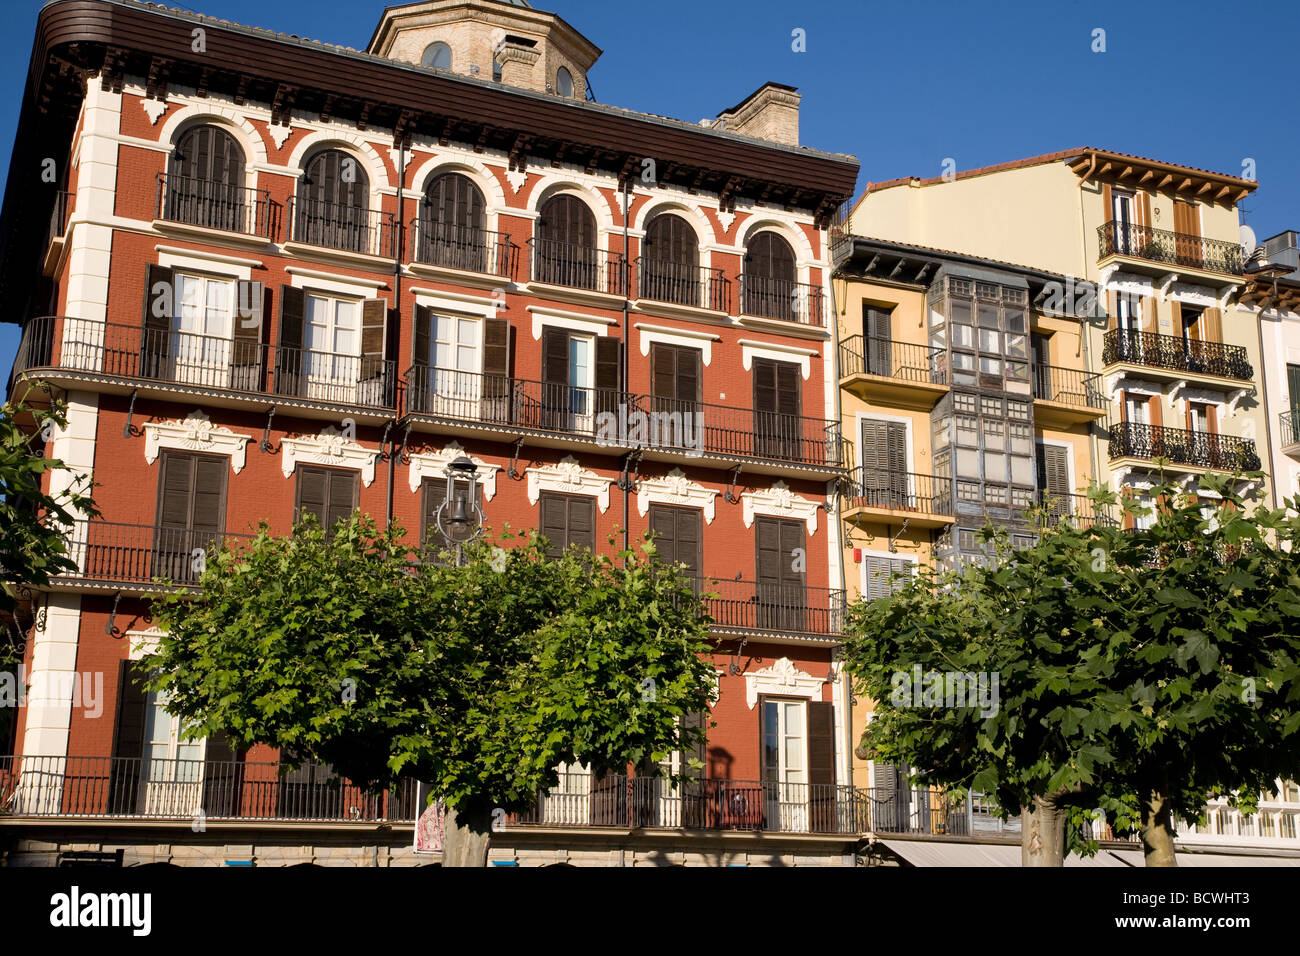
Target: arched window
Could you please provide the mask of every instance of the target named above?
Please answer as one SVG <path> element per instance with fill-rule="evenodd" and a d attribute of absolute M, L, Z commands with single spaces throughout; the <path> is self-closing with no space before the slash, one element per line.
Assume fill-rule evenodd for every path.
<path fill-rule="evenodd" d="M 452 268 L 481 272 L 486 270 L 489 249 L 486 231 L 485 201 L 482 192 L 469 177 L 459 173 L 444 173 L 433 177 L 426 190 L 417 227 L 416 252 L 417 261 Z"/>
<path fill-rule="evenodd" d="M 161 218 L 229 231 L 247 231 L 247 195 L 244 188 L 245 157 L 234 137 L 224 130 L 212 125 L 192 126 L 181 134 L 170 157 Z"/>
<path fill-rule="evenodd" d="M 765 231 L 752 236 L 747 243 L 743 269 L 743 312 L 752 315 L 798 321 L 800 307 L 796 300 L 798 291 L 794 252 L 789 243 L 775 232 Z"/>
<path fill-rule="evenodd" d="M 547 200 L 541 207 L 534 244 L 534 277 L 537 281 L 596 290 L 599 286 L 600 275 L 595 216 L 583 201 L 573 195 L 559 195 Z"/>
<path fill-rule="evenodd" d="M 654 217 L 647 226 L 639 274 L 641 281 L 639 295 L 643 298 L 696 306 L 703 306 L 701 276 L 698 261 L 698 241 L 695 231 L 682 216 L 671 214 L 662 214 Z"/>
<path fill-rule="evenodd" d="M 573 77 L 570 71 L 564 67 L 560 67 L 557 72 L 556 79 L 556 91 L 558 95 L 568 98 L 572 98 L 574 94 L 574 84 Z"/>
<path fill-rule="evenodd" d="M 452 59 L 451 48 L 446 42 L 436 41 L 425 48 L 421 61 L 422 66 L 446 70 L 452 70 Z"/>
<path fill-rule="evenodd" d="M 369 195 L 368 178 L 359 160 L 339 149 L 328 149 L 317 153 L 309 161 L 299 187 L 295 211 L 294 238 L 305 243 L 358 252 L 373 252 L 371 238 L 372 230 L 367 206 Z"/>

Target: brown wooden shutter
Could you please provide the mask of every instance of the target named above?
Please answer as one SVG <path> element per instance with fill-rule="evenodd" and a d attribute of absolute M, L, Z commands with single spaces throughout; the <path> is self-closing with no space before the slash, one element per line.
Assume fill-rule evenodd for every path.
<path fill-rule="evenodd" d="M 557 557 L 564 549 L 567 543 L 568 521 L 567 501 L 564 496 L 543 493 L 540 497 L 540 532 L 546 539 L 548 556 Z"/>
<path fill-rule="evenodd" d="M 1206 308 L 1203 313 L 1205 326 L 1203 336 L 1206 341 L 1218 343 L 1223 342 L 1222 318 L 1219 308 Z"/>
<path fill-rule="evenodd" d="M 413 348 L 411 360 L 413 366 L 433 366 L 435 359 L 432 349 L 434 314 L 433 307 L 416 305 L 414 311 Z"/>
<path fill-rule="evenodd" d="M 1161 402 L 1161 397 L 1157 395 L 1153 395 L 1148 397 L 1148 403 L 1150 419 L 1150 424 L 1155 427 L 1159 427 L 1163 426 L 1163 416 Z"/>
<path fill-rule="evenodd" d="M 305 314 L 305 294 L 303 290 L 282 284 L 276 370 L 276 392 L 285 395 L 299 395 L 304 383 L 301 373 Z"/>
<path fill-rule="evenodd" d="M 660 559 L 665 564 L 684 564 L 691 576 L 698 576 L 702 565 L 702 539 L 701 531 L 702 513 L 696 509 L 652 505 L 649 514 L 649 528 L 654 536 Z"/>
<path fill-rule="evenodd" d="M 373 377 L 387 355 L 387 332 L 388 308 L 387 301 L 382 298 L 369 298 L 362 301 L 361 353 L 363 358 L 362 365 L 362 378 Z"/>
<path fill-rule="evenodd" d="M 805 578 L 804 572 L 794 570 L 795 550 L 804 548 L 804 523 L 798 520 L 757 517 L 755 523 L 756 565 L 759 612 L 758 626 L 769 628 L 802 629 L 806 601 Z"/>
<path fill-rule="evenodd" d="M 262 345 L 264 329 L 265 284 L 260 281 L 240 280 L 237 284 L 231 362 L 231 387 L 247 391 L 262 391 Z"/>
<path fill-rule="evenodd" d="M 596 392 L 594 410 L 597 415 L 618 413 L 619 405 L 623 404 L 622 385 L 622 339 L 607 337 L 596 337 L 595 342 L 595 384 Z"/>
<path fill-rule="evenodd" d="M 322 527 L 331 532 L 338 520 L 350 517 L 356 508 L 359 488 L 359 475 L 355 472 L 338 469 L 309 467 L 300 465 L 298 469 L 298 487 L 297 520 L 307 513 L 315 514 Z"/>
<path fill-rule="evenodd" d="M 570 545 L 577 545 L 595 551 L 595 499 L 587 496 L 581 496 L 545 493 L 541 495 L 541 532 L 548 540 L 547 554 L 553 557 L 557 555 Z"/>
<path fill-rule="evenodd" d="M 1143 331 L 1153 333 L 1159 333 L 1159 326 L 1157 309 L 1155 299 L 1148 296 L 1141 296 L 1141 303 L 1142 320 L 1141 327 Z"/>
<path fill-rule="evenodd" d="M 114 767 L 109 780 L 109 812 L 119 814 L 136 813 L 137 788 L 143 775 L 141 762 L 144 755 L 144 739 L 148 702 L 147 694 L 141 685 L 143 675 L 135 661 L 120 661 L 116 722 L 113 751 Z"/>
<path fill-rule="evenodd" d="M 1069 473 L 1069 459 L 1070 449 L 1059 445 L 1052 445 L 1040 442 L 1038 446 L 1038 456 L 1037 465 L 1039 490 L 1058 499 L 1054 507 L 1059 511 L 1067 499 L 1060 497 L 1072 494 L 1073 490 L 1070 486 Z"/>
<path fill-rule="evenodd" d="M 1113 330 L 1118 327 L 1117 306 L 1117 301 L 1116 294 L 1112 289 L 1105 292 L 1106 298 L 1106 304 L 1108 316 L 1107 321 L 1107 331 Z"/>
<path fill-rule="evenodd" d="M 1114 218 L 1114 211 L 1112 187 L 1108 182 L 1102 185 L 1102 194 L 1104 209 L 1104 222 L 1111 222 Z"/>
<path fill-rule="evenodd" d="M 1138 195 L 1140 201 L 1139 206 L 1142 217 L 1142 225 L 1148 229 L 1154 228 L 1154 221 L 1152 213 L 1151 198 L 1150 192 L 1140 191 Z"/>
<path fill-rule="evenodd" d="M 675 347 L 656 343 L 651 345 L 650 359 L 652 396 L 670 402 L 676 399 L 676 352 Z"/>
<path fill-rule="evenodd" d="M 543 331 L 542 380 L 545 385 L 567 388 L 569 373 L 569 334 L 566 330 L 547 327 Z"/>
<path fill-rule="evenodd" d="M 584 547 L 594 552 L 596 547 L 595 532 L 595 498 L 573 495 L 568 502 L 568 544 Z"/>
<path fill-rule="evenodd" d="M 160 379 L 169 377 L 167 372 L 172 320 L 177 306 L 174 273 L 172 269 L 151 263 L 147 268 L 142 322 L 141 363 L 141 376 L 148 378 Z"/>
<path fill-rule="evenodd" d="M 359 475 L 354 472 L 346 472 L 332 469 L 329 473 L 329 493 L 327 501 L 326 527 L 333 528 L 338 521 L 350 517 L 356 508 L 359 486 Z"/>
<path fill-rule="evenodd" d="M 203 806 L 205 813 L 211 816 L 234 816 L 242 790 L 242 765 L 237 765 L 238 755 L 231 746 L 225 733 L 219 731 L 206 738 L 204 752 L 203 785 L 204 789 Z"/>
<path fill-rule="evenodd" d="M 224 512 L 226 472 L 229 465 L 227 459 L 203 457 L 195 460 L 195 475 L 194 496 L 190 524 L 192 530 L 218 536 L 224 529 Z"/>
<path fill-rule="evenodd" d="M 307 513 L 314 514 L 323 527 L 325 522 L 327 486 L 327 474 L 324 470 L 300 466 L 298 468 L 298 485 L 295 521 L 300 522 Z"/>
<path fill-rule="evenodd" d="M 483 371 L 484 375 L 508 378 L 511 374 L 510 336 L 511 329 L 507 319 L 499 318 L 488 318 L 483 321 Z"/>
<path fill-rule="evenodd" d="M 807 706 L 808 718 L 807 737 L 810 792 L 811 829 L 816 832 L 832 832 L 836 829 L 835 758 L 835 734 L 834 705 L 830 702 L 810 701 Z"/>

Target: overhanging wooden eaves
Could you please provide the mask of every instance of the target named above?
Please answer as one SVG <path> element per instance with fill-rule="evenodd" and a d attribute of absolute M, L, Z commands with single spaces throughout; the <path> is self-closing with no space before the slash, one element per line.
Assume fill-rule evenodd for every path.
<path fill-rule="evenodd" d="M 1300 280 L 1276 278 L 1266 275 L 1247 276 L 1245 287 L 1241 292 L 1238 300 L 1241 305 L 1254 307 L 1263 310 L 1271 310 L 1300 312 Z"/>
<path fill-rule="evenodd" d="M 1234 205 L 1258 187 L 1256 181 L 1103 150 L 1085 149 L 1066 162 L 1069 168 L 1079 176 L 1106 181 L 1119 185 L 1161 193 L 1209 204 Z"/>

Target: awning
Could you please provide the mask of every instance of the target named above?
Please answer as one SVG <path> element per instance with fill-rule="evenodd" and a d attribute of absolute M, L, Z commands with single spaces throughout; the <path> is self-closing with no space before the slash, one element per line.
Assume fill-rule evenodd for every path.
<path fill-rule="evenodd" d="M 1238 853 L 1206 852 L 1181 852 L 1176 850 L 1175 854 L 1178 867 L 1204 868 L 1227 867 L 1293 867 L 1300 866 L 1300 857 L 1257 855 Z M 1132 867 L 1144 867 L 1144 857 L 1141 850 L 1109 850 L 1108 853 Z"/>
<path fill-rule="evenodd" d="M 1021 847 L 1017 844 L 970 843 L 922 840 L 881 840 L 883 844 L 912 866 L 923 867 L 1019 867 L 1021 863 Z M 1066 867 L 1123 867 L 1133 864 L 1102 851 L 1092 857 L 1072 855 L 1065 859 Z M 1139 851 L 1137 865 L 1143 865 Z"/>

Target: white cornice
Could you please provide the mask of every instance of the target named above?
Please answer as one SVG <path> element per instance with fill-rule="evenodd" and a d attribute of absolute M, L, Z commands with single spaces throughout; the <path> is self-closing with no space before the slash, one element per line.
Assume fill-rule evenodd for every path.
<path fill-rule="evenodd" d="M 370 486 L 374 479 L 375 465 L 379 452 L 366 449 L 355 441 L 349 441 L 336 429 L 329 426 L 316 435 L 282 439 L 282 473 L 286 478 L 291 477 L 298 462 L 359 469 L 364 486 Z"/>
<path fill-rule="evenodd" d="M 165 448 L 208 453 L 230 455 L 233 472 L 239 474 L 245 465 L 246 455 L 245 444 L 253 439 L 251 435 L 240 435 L 223 426 L 213 426 L 209 418 L 200 410 L 195 410 L 186 419 L 144 424 L 146 462 L 151 465 L 158 459 L 160 449 Z"/>
<path fill-rule="evenodd" d="M 667 476 L 655 478 L 639 478 L 637 488 L 638 492 L 637 501 L 638 514 L 645 517 L 651 504 L 660 504 L 701 508 L 706 524 L 711 524 L 715 516 L 715 498 L 720 494 L 688 479 L 682 469 L 674 468 Z"/>
<path fill-rule="evenodd" d="M 165 253 L 201 259 L 259 269 L 264 267 L 264 261 L 227 255 L 199 249 L 172 246 L 163 244 L 156 244 L 154 250 L 160 253 Z"/>
<path fill-rule="evenodd" d="M 594 472 L 583 469 L 574 456 L 568 456 L 557 464 L 526 469 L 528 498 L 531 505 L 536 505 L 542 491 L 595 496 L 600 513 L 605 513 L 609 505 L 609 489 L 612 479 L 602 477 Z"/>
<path fill-rule="evenodd" d="M 385 289 L 389 288 L 388 284 L 381 280 L 374 280 L 351 276 L 341 275 L 335 272 L 329 272 L 297 266 L 286 266 L 284 271 L 290 274 L 296 276 L 334 281 L 343 281 L 350 285 L 363 286 L 378 289 Z"/>
<path fill-rule="evenodd" d="M 769 489 L 743 493 L 741 496 L 743 504 L 743 520 L 746 528 L 752 527 L 755 515 L 800 519 L 806 522 L 809 534 L 816 534 L 818 521 L 817 517 L 818 503 L 796 494 L 782 481 L 778 481 Z"/>
<path fill-rule="evenodd" d="M 750 710 L 754 709 L 760 695 L 787 696 L 802 697 L 820 701 L 825 680 L 797 669 L 789 658 L 781 657 L 769 667 L 745 675 L 746 687 L 746 702 Z"/>
<path fill-rule="evenodd" d="M 473 456 L 467 456 L 463 448 L 457 442 L 453 441 L 440 451 L 411 454 L 409 469 L 409 487 L 413 493 L 418 491 L 423 480 L 428 477 L 445 478 L 448 464 L 460 456 L 468 457 L 477 467 L 476 480 L 482 487 L 484 499 L 489 501 L 495 496 L 497 472 L 501 470 L 501 466 L 489 463 Z"/>

